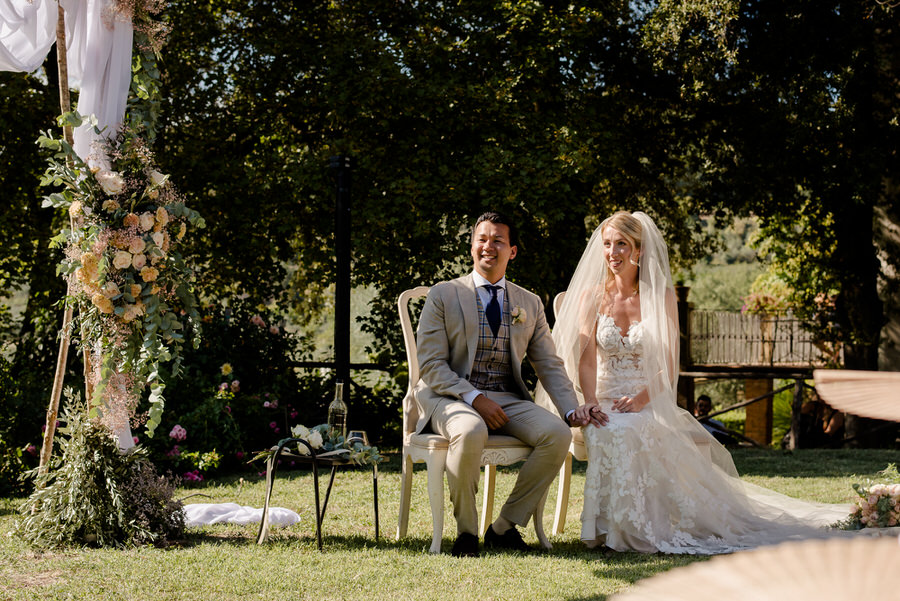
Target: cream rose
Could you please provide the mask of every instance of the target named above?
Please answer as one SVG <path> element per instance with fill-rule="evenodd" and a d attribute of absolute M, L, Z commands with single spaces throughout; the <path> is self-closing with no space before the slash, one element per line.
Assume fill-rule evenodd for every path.
<path fill-rule="evenodd" d="M 159 194 L 158 190 L 154 188 L 152 188 L 147 191 L 147 195 L 151 200 L 155 200 L 158 198 Z"/>
<path fill-rule="evenodd" d="M 136 236 L 129 241 L 129 245 L 128 249 L 132 254 L 136 254 L 143 253 L 146 248 L 146 243 L 142 237 Z"/>
<path fill-rule="evenodd" d="M 122 176 L 118 173 L 114 171 L 101 170 L 94 176 L 103 190 L 108 195 L 113 196 L 119 194 L 124 190 L 125 182 Z"/>
<path fill-rule="evenodd" d="M 113 212 L 119 209 L 120 207 L 119 203 L 114 199 L 106 199 L 102 204 L 102 209 L 109 212 Z"/>
<path fill-rule="evenodd" d="M 310 445 L 313 449 L 317 449 L 321 447 L 324 441 L 323 442 L 322 434 L 317 430 L 312 430 L 307 439 Z"/>
<path fill-rule="evenodd" d="M 164 248 L 166 240 L 165 233 L 161 232 L 154 232 L 151 237 L 155 245 L 161 250 L 165 252 Z"/>
<path fill-rule="evenodd" d="M 113 260 L 113 266 L 118 269 L 124 269 L 130 266 L 132 262 L 132 256 L 130 252 L 124 251 L 119 251 L 114 254 Z"/>
<path fill-rule="evenodd" d="M 156 170 L 151 170 L 149 173 L 149 178 L 153 186 L 162 186 L 168 180 L 168 175 L 163 174 Z"/>
<path fill-rule="evenodd" d="M 132 265 L 135 269 L 139 270 L 143 269 L 146 264 L 147 260 L 146 255 L 142 254 L 134 254 L 132 261 Z"/>
<path fill-rule="evenodd" d="M 120 294 L 120 291 L 116 283 L 111 281 L 106 283 L 102 290 L 102 294 L 106 297 L 110 299 Z"/>
<path fill-rule="evenodd" d="M 140 229 L 146 232 L 151 230 L 154 226 L 155 222 L 155 218 L 153 214 L 149 212 L 145 212 L 140 215 Z"/>
<path fill-rule="evenodd" d="M 156 280 L 159 274 L 159 272 L 156 268 L 152 267 L 144 267 L 140 272 L 141 278 L 146 282 L 151 282 Z"/>
<path fill-rule="evenodd" d="M 130 290 L 131 296 L 135 297 L 136 298 L 140 296 L 142 289 L 141 285 L 137 284 L 131 284 L 130 286 Z"/>

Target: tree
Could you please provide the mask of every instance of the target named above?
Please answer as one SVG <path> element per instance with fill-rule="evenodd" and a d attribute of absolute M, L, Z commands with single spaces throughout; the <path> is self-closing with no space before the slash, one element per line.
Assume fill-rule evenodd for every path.
<path fill-rule="evenodd" d="M 757 0 L 750 2 L 698 2 L 686 9 L 678 2 L 661 2 L 648 30 L 648 41 L 657 51 L 660 66 L 684 81 L 680 110 L 694 121 L 694 134 L 686 142 L 694 149 L 692 192 L 707 209 L 758 215 L 780 272 L 793 289 L 797 314 L 811 318 L 819 306 L 817 295 L 836 295 L 834 321 L 845 350 L 847 368 L 876 369 L 884 312 L 877 288 L 883 273 L 877 256 L 875 215 L 899 205 L 894 179 L 898 166 L 897 64 L 900 59 L 900 36 L 892 9 L 873 1 L 823 2 Z M 884 259 L 895 267 L 900 259 L 896 253 Z"/>
<path fill-rule="evenodd" d="M 335 278 L 332 252 L 333 184 L 326 168 L 328 156 L 347 153 L 358 160 L 354 176 L 354 285 L 374 285 L 379 291 L 365 326 L 380 342 L 373 354 L 384 360 L 403 356 L 393 301 L 402 289 L 459 274 L 468 268 L 468 225 L 488 207 L 512 213 L 520 219 L 523 243 L 510 277 L 549 298 L 564 288 L 590 232 L 605 215 L 618 208 L 643 209 L 654 215 L 676 245 L 672 256 L 686 262 L 703 250 L 688 243 L 701 228 L 679 186 L 681 158 L 668 155 L 686 123 L 669 108 L 678 97 L 678 79 L 656 71 L 638 36 L 644 15 L 630 3 L 494 2 L 316 1 L 291 3 L 175 2 L 169 15 L 174 27 L 165 65 L 167 125 L 160 154 L 182 190 L 194 195 L 211 228 L 196 250 L 204 265 L 204 290 L 210 297 L 241 293 L 294 306 L 299 322 L 322 306 L 324 287 Z"/>

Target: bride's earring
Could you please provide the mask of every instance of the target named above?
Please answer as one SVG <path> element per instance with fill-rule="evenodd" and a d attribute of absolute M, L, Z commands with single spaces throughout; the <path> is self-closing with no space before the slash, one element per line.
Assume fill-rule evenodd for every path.
<path fill-rule="evenodd" d="M 629 258 L 629 262 L 633 265 L 640 267 L 640 257 L 638 254 L 638 261 L 635 261 L 633 257 L 631 257 Z"/>

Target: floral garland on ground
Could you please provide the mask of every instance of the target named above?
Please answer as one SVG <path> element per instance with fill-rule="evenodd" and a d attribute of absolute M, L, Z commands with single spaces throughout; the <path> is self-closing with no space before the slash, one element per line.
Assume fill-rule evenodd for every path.
<path fill-rule="evenodd" d="M 895 527 L 900 523 L 900 475 L 895 464 L 889 464 L 887 468 L 879 473 L 882 478 L 890 483 L 870 484 L 866 486 L 855 484 L 851 485 L 859 497 L 856 501 L 854 509 L 846 520 L 837 525 L 841 528 L 851 530 L 857 530 L 868 527 L 873 528 Z"/>
<path fill-rule="evenodd" d="M 182 346 L 189 332 L 199 333 L 199 317 L 192 289 L 193 273 L 178 250 L 188 233 L 205 226 L 199 214 L 187 206 L 167 176 L 158 170 L 151 151 L 160 96 L 157 62 L 161 31 L 152 17 L 163 7 L 157 0 L 136 0 L 119 7 L 119 12 L 134 19 L 135 54 L 133 58 L 131 91 L 124 128 L 103 147 L 95 147 L 85 161 L 80 160 L 68 142 L 45 131 L 38 144 L 54 152 L 40 184 L 63 187 L 61 191 L 47 195 L 42 205 L 68 209 L 70 224 L 51 243 L 65 250 L 59 269 L 70 284 L 67 302 L 77 305 L 81 346 L 90 367 L 88 390 L 92 390 L 91 409 L 113 432 L 122 431 L 132 418 L 145 388 L 150 387 L 147 433 L 151 436 L 162 418 L 165 362 L 172 377 L 179 375 Z M 60 125 L 78 127 L 86 120 L 75 112 L 60 116 Z"/>

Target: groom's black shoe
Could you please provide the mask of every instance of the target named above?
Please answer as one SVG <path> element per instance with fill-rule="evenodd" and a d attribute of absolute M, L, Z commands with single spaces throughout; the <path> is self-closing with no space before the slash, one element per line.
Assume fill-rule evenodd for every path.
<path fill-rule="evenodd" d="M 451 553 L 454 557 L 479 557 L 479 548 L 478 537 L 473 534 L 464 532 L 460 533 L 452 548 Z"/>
<path fill-rule="evenodd" d="M 486 549 L 504 550 L 508 550 L 524 552 L 528 552 L 532 550 L 523 540 L 517 528 L 512 527 L 501 535 L 496 533 L 491 524 L 484 535 L 484 544 Z"/>

